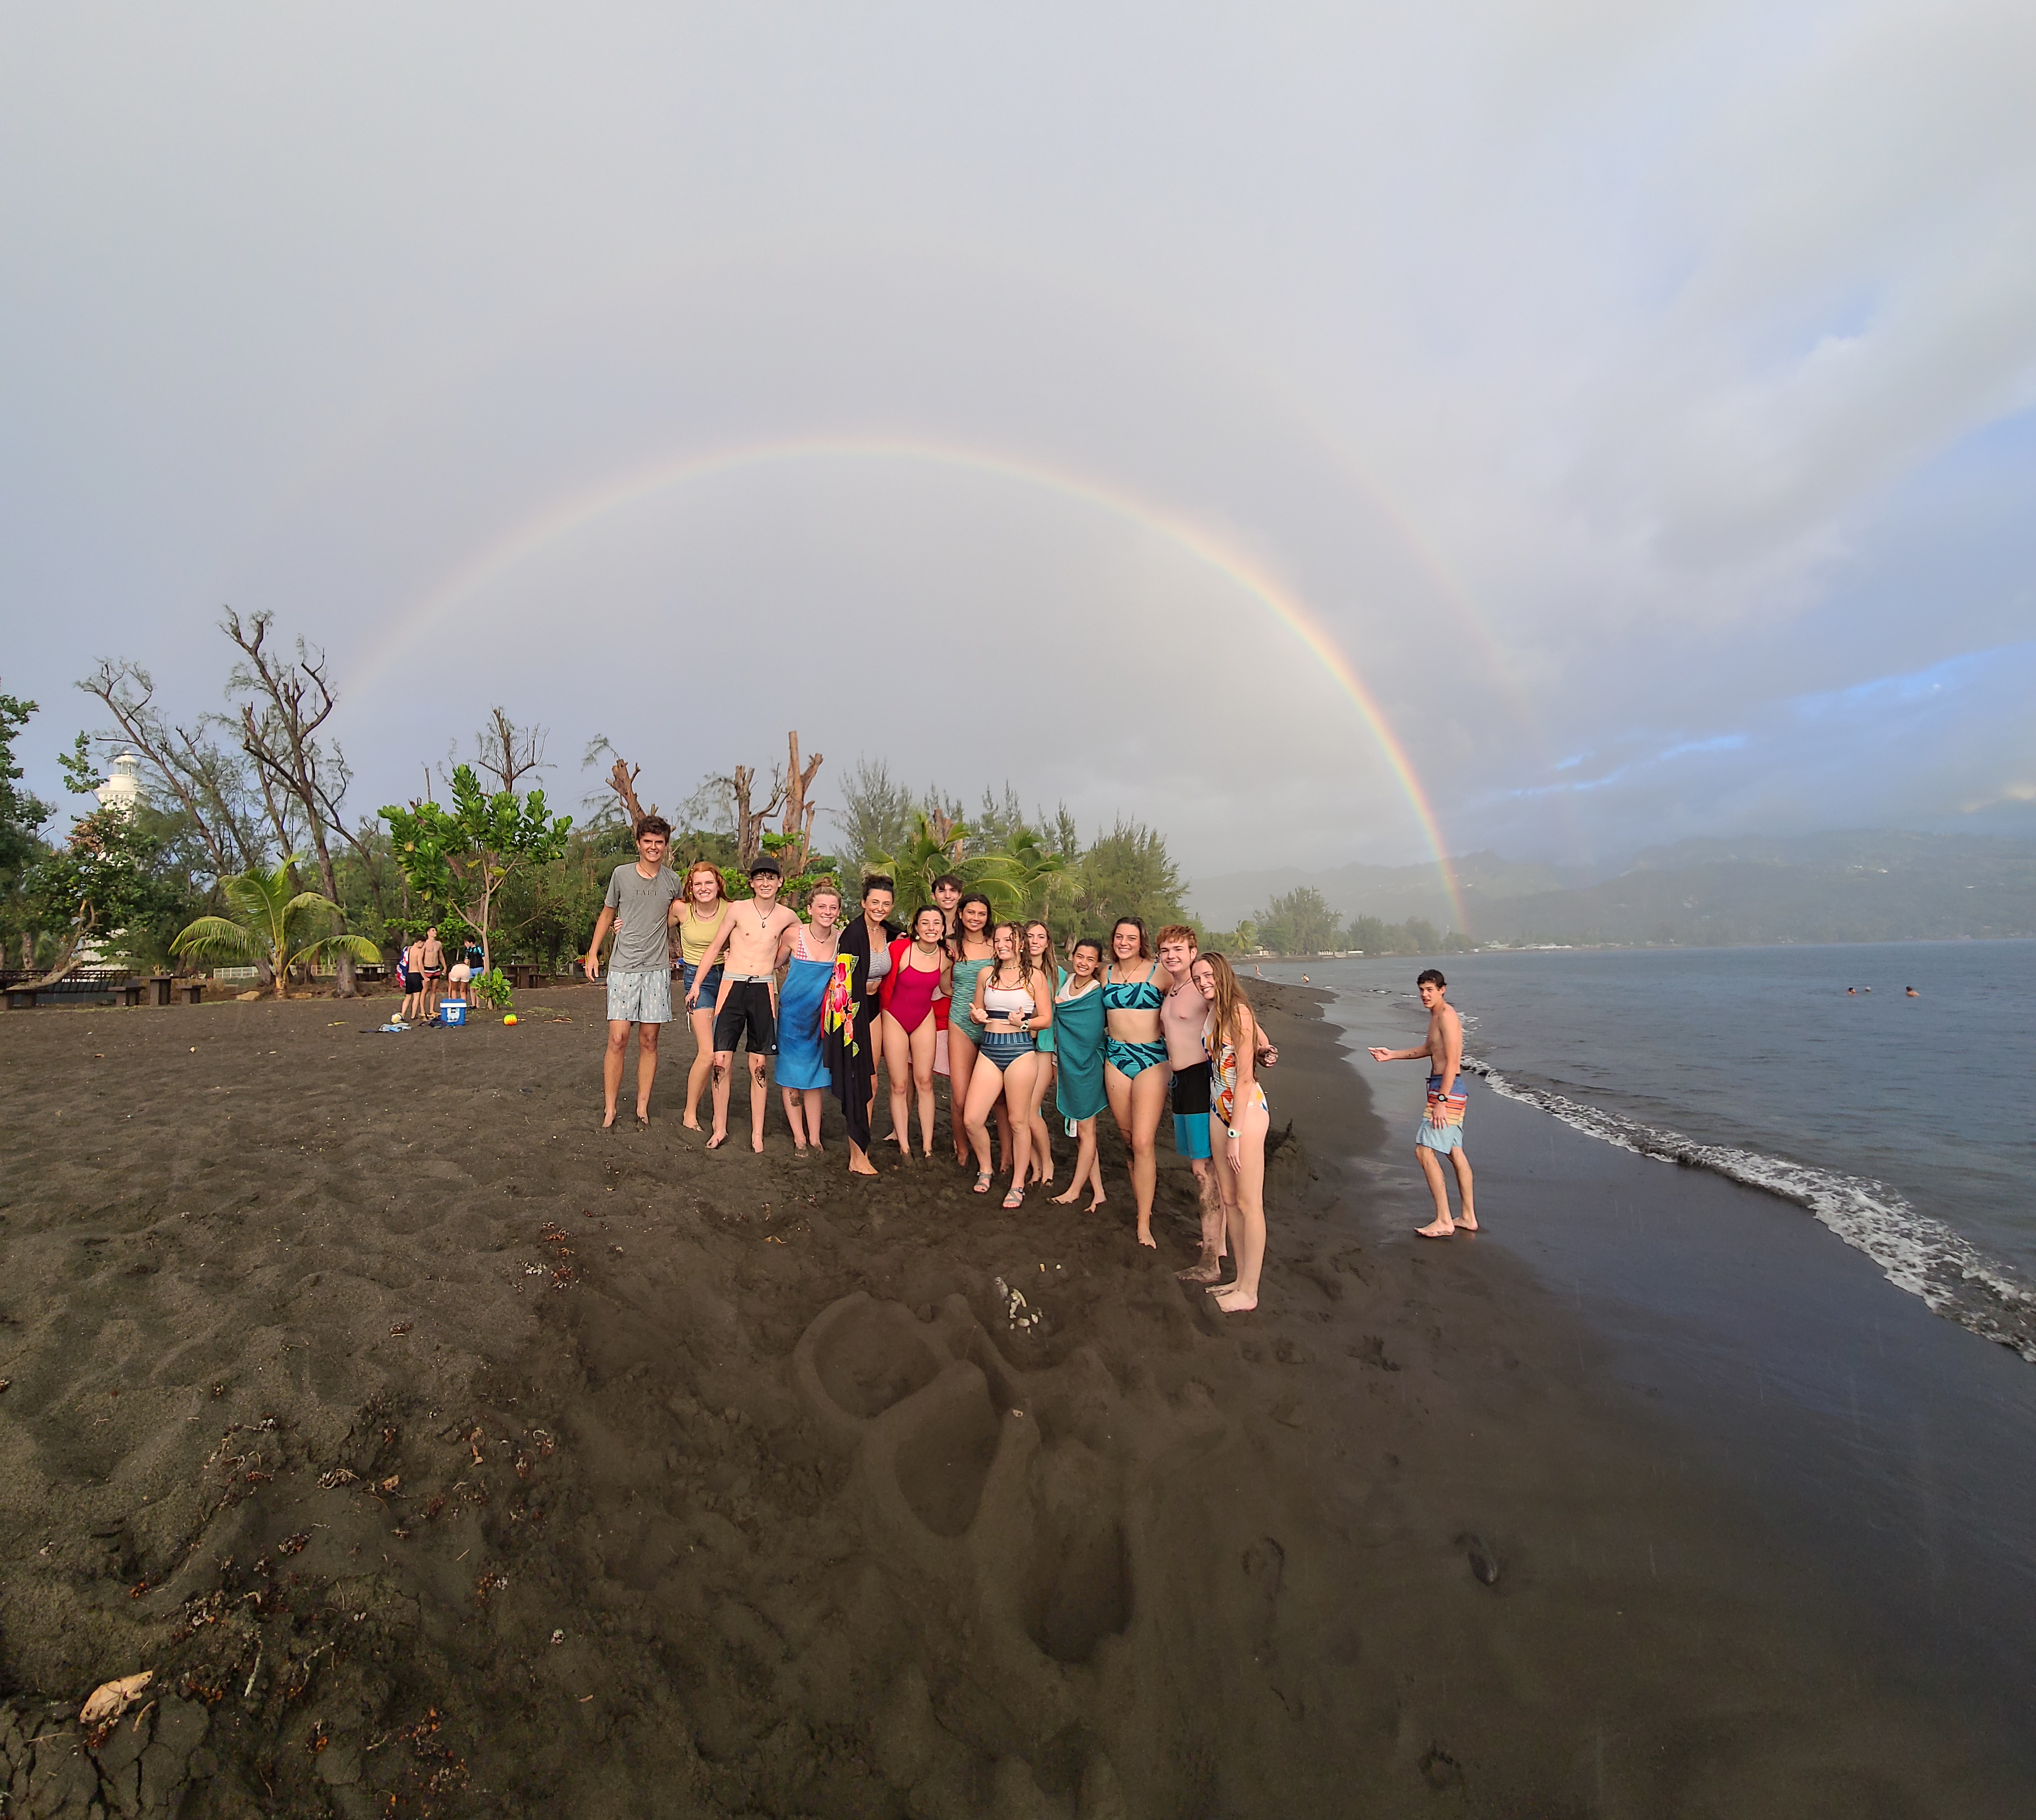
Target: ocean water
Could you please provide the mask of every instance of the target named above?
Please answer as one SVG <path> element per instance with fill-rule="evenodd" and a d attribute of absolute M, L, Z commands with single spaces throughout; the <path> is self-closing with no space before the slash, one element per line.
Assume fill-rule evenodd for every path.
<path fill-rule="evenodd" d="M 1889 1282 L 1946 1316 L 2036 1361 L 2036 942 L 1488 953 L 1438 960 L 1465 1026 L 1466 1057 L 1484 1089 L 1527 1102 L 1595 1138 L 1675 1165 L 1710 1169 L 1808 1210 L 1834 1236 L 1870 1256 Z M 1413 977 L 1429 961 L 1403 958 L 1264 963 L 1265 977 L 1310 981 L 1337 995 L 1336 1014 L 1359 1044 L 1405 1048 L 1425 1029 Z M 1374 1080 L 1384 1070 L 1360 1055 L 1355 1063 Z M 1476 1154 L 1476 1086 L 1469 1123 Z"/>

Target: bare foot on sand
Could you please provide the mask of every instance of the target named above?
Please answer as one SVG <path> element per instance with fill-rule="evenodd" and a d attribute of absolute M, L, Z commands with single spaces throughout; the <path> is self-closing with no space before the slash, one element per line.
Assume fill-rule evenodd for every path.
<path fill-rule="evenodd" d="M 1432 1239 L 1446 1239 L 1452 1237 L 1456 1229 L 1453 1222 L 1446 1217 L 1423 1227 L 1416 1229 L 1416 1236 Z"/>
<path fill-rule="evenodd" d="M 1077 1184 L 1064 1194 L 1050 1197 L 1050 1204 L 1061 1205 L 1071 1205 L 1078 1199 L 1081 1191 L 1081 1185 Z"/>
<path fill-rule="evenodd" d="M 1214 1285 L 1221 1276 L 1220 1261 L 1213 1258 L 1205 1257 L 1194 1265 L 1176 1271 L 1177 1278 L 1187 1282 Z"/>
<path fill-rule="evenodd" d="M 616 1109 L 611 1108 L 608 1110 L 600 1128 L 605 1130 L 612 1129 L 614 1125 L 616 1116 Z"/>
<path fill-rule="evenodd" d="M 705 1148 L 710 1151 L 714 1150 L 724 1145 L 727 1140 L 727 1133 L 724 1131 L 716 1131 L 710 1138 Z"/>
<path fill-rule="evenodd" d="M 850 1174 L 869 1176 L 876 1176 L 880 1172 L 865 1159 L 851 1158 L 849 1167 Z"/>
<path fill-rule="evenodd" d="M 1212 1289 L 1210 1293 L 1216 1305 L 1225 1312 L 1249 1312 L 1257 1308 L 1256 1295 L 1247 1295 L 1239 1291 L 1234 1284 L 1220 1289 Z"/>
<path fill-rule="evenodd" d="M 1149 1220 L 1140 1220 L 1137 1236 L 1139 1244 L 1146 1248 L 1156 1249 L 1156 1242 L 1149 1230 Z"/>
<path fill-rule="evenodd" d="M 1481 1229 L 1473 1214 L 1467 1212 L 1457 1217 L 1454 1222 L 1457 1229 L 1467 1232 L 1476 1232 Z"/>
<path fill-rule="evenodd" d="M 682 1119 L 683 1127 L 687 1130 L 698 1131 L 702 1128 L 696 1119 L 692 1116 L 686 1116 Z"/>

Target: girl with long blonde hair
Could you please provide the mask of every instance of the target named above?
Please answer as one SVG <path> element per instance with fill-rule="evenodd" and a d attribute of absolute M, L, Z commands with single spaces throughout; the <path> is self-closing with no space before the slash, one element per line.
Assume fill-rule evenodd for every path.
<path fill-rule="evenodd" d="M 718 865 L 703 858 L 687 867 L 682 886 L 684 907 L 677 923 L 681 951 L 681 995 L 693 987 L 701 961 L 722 927 L 730 904 L 726 885 Z M 700 1130 L 697 1116 L 699 1100 L 712 1072 L 714 1007 L 723 972 L 718 963 L 702 983 L 702 991 L 689 1010 L 688 1021 L 696 1039 L 696 1054 L 688 1074 L 684 1123 L 686 1129 Z M 725 1103 L 727 1086 L 725 1079 L 717 1093 Z"/>
<path fill-rule="evenodd" d="M 1210 1006 L 1203 1036 L 1213 1074 L 1212 1118 L 1223 1134 L 1223 1165 L 1216 1172 L 1223 1203 L 1230 1252 L 1238 1274 L 1229 1285 L 1212 1285 L 1208 1291 L 1223 1312 L 1243 1312 L 1256 1308 L 1266 1240 L 1263 1196 L 1265 1142 L 1269 1127 L 1269 1107 L 1254 1074 L 1261 1042 L 1259 1026 L 1229 962 L 1221 953 L 1198 957 L 1190 969 L 1190 979 Z"/>

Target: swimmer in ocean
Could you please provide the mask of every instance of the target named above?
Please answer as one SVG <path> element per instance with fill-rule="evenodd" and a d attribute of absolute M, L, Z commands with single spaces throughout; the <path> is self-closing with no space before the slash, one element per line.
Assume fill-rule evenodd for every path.
<path fill-rule="evenodd" d="M 1918 989 L 1911 985 L 1905 988 L 1906 995 L 1913 998 L 1920 998 L 1921 995 Z"/>

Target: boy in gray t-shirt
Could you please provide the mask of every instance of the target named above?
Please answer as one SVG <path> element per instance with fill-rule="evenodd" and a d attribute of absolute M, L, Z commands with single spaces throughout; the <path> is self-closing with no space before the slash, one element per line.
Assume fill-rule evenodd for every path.
<path fill-rule="evenodd" d="M 637 1123 L 646 1126 L 661 1027 L 672 1018 L 669 929 L 682 902 L 682 882 L 664 863 L 669 842 L 670 826 L 661 817 L 644 817 L 636 830 L 639 859 L 614 869 L 584 963 L 589 980 L 599 979 L 601 946 L 612 924 L 617 926 L 608 986 L 608 1041 L 604 1060 L 605 1130 L 614 1123 L 632 1025 L 638 1030 Z"/>

